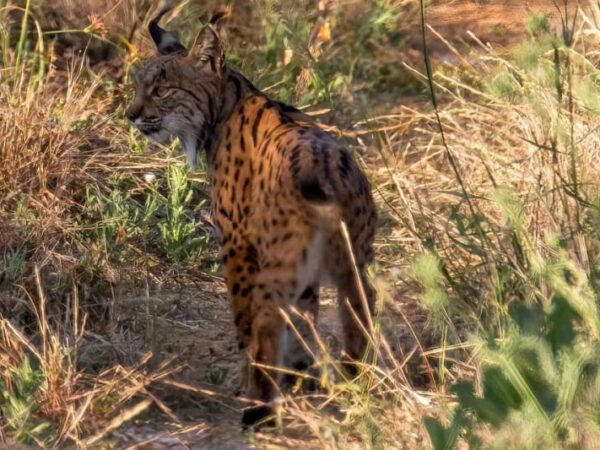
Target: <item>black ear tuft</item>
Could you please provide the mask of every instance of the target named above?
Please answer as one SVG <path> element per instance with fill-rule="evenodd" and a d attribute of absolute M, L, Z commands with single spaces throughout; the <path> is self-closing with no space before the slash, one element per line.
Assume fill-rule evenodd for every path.
<path fill-rule="evenodd" d="M 216 11 L 218 12 L 214 12 L 208 22 L 209 24 L 213 25 L 217 25 L 221 20 L 225 18 L 228 14 L 226 11 Z"/>
<path fill-rule="evenodd" d="M 152 38 L 157 47 L 158 52 L 164 55 L 172 53 L 184 52 L 188 51 L 186 49 L 173 34 L 161 28 L 158 23 L 161 19 L 171 8 L 165 8 L 154 18 L 149 22 L 149 31 Z"/>

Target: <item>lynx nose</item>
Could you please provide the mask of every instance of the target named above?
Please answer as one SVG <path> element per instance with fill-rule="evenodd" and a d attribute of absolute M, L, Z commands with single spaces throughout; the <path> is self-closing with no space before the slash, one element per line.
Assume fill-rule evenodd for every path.
<path fill-rule="evenodd" d="M 141 114 L 141 108 L 137 107 L 133 105 L 126 110 L 125 115 L 129 121 L 134 122 Z"/>

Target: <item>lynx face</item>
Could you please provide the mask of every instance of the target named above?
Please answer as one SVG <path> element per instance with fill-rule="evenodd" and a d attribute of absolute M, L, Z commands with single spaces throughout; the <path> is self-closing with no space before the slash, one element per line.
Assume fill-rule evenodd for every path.
<path fill-rule="evenodd" d="M 219 38 L 211 24 L 205 27 L 199 35 L 193 48 L 189 52 L 168 33 L 159 29 L 157 23 L 166 10 L 150 23 L 151 33 L 156 40 L 159 55 L 145 62 L 135 75 L 135 95 L 132 103 L 125 113 L 127 117 L 146 137 L 164 145 L 174 138 L 180 138 L 186 151 L 188 163 L 193 166 L 196 160 L 196 152 L 204 146 L 210 132 L 215 128 L 218 117 L 216 112 L 221 108 L 219 94 L 222 87 L 223 56 Z"/>

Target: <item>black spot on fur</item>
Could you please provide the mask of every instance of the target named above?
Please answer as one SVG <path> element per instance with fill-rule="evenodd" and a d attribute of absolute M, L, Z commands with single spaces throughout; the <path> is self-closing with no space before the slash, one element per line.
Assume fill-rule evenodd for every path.
<path fill-rule="evenodd" d="M 351 161 L 350 157 L 346 151 L 341 151 L 340 154 L 340 169 L 343 177 L 347 177 L 349 173 L 351 170 Z"/>
<path fill-rule="evenodd" d="M 241 295 L 242 297 L 246 297 L 250 294 L 252 290 L 252 286 L 250 286 L 243 289 L 242 288 Z"/>
<path fill-rule="evenodd" d="M 229 218 L 227 219 L 231 220 L 231 215 L 222 207 L 220 207 L 219 210 L 219 214 L 220 214 L 224 217 Z"/>
<path fill-rule="evenodd" d="M 241 313 L 237 313 L 235 317 L 234 322 L 236 326 L 239 326 L 240 324 L 243 319 L 243 314 Z"/>
<path fill-rule="evenodd" d="M 257 113 L 252 129 L 252 133 L 253 141 L 254 145 L 256 145 L 258 141 L 257 134 L 258 136 L 258 129 L 264 113 L 265 108 L 261 108 Z"/>

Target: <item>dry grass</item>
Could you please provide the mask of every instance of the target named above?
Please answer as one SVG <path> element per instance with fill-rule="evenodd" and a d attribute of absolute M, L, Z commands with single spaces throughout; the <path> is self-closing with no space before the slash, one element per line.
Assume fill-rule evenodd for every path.
<path fill-rule="evenodd" d="M 4 398 L 3 411 L 3 424 L 14 431 L 6 438 L 10 443 L 13 437 L 23 443 L 33 443 L 40 447 L 59 447 L 66 442 L 71 442 L 81 448 L 86 448 L 98 442 L 110 432 L 137 416 L 154 403 L 160 408 L 170 411 L 162 402 L 148 392 L 148 387 L 180 370 L 166 362 L 150 372 L 147 367 L 152 354 L 143 355 L 135 366 L 126 368 L 116 365 L 94 375 L 85 373 L 78 367 L 79 350 L 85 338 L 87 315 L 79 316 L 79 306 L 76 295 L 66 312 L 64 322 L 59 323 L 47 317 L 47 301 L 37 269 L 35 275 L 38 292 L 37 299 L 31 299 L 30 310 L 34 313 L 36 329 L 25 333 L 5 318 L 0 319 L 0 365 L 1 375 L 0 384 Z M 137 399 L 132 406 L 132 399 Z"/>

